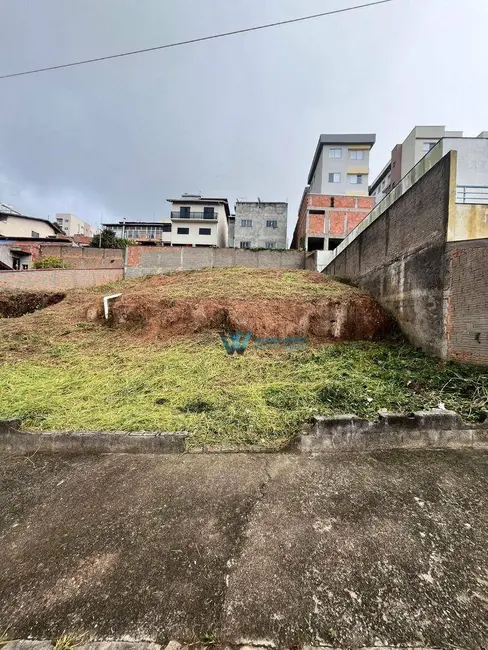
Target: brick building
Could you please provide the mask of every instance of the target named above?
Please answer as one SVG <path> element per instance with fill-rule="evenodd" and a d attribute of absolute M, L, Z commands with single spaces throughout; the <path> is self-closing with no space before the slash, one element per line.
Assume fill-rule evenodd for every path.
<path fill-rule="evenodd" d="M 322 250 L 334 250 L 345 237 L 364 219 L 374 206 L 375 202 L 374 197 L 358 196 L 341 196 L 318 194 L 312 194 L 308 185 L 304 191 L 299 211 L 299 215 L 290 248 L 303 249 L 307 251 Z"/>

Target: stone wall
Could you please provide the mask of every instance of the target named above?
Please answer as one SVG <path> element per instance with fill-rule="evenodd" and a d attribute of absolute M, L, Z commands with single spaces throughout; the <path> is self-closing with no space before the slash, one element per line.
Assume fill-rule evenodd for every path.
<path fill-rule="evenodd" d="M 392 313 L 411 342 L 430 353 L 443 357 L 447 357 L 447 343 L 444 324 L 444 276 L 446 237 L 451 193 L 451 181 L 455 179 L 455 154 L 450 153 L 428 171 L 382 214 L 357 236 L 326 268 L 326 274 L 353 281 L 372 293 L 388 311 Z"/>
<path fill-rule="evenodd" d="M 0 289 L 17 290 L 31 290 L 36 291 L 63 290 L 89 287 L 118 281 L 123 279 L 123 268 L 106 268 L 104 269 L 56 269 L 16 271 L 0 271 Z"/>
<path fill-rule="evenodd" d="M 170 247 L 132 246 L 127 248 L 126 259 L 126 278 L 162 273 L 169 271 L 188 270 L 207 268 L 220 268 L 237 266 L 255 268 L 282 268 L 301 269 L 305 268 L 305 253 L 300 251 L 256 251 L 241 249 L 224 248 Z"/>

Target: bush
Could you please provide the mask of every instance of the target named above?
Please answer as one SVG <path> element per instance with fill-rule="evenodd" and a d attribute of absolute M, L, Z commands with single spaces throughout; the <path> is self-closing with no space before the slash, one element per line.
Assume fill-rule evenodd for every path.
<path fill-rule="evenodd" d="M 59 257 L 47 257 L 37 260 L 34 264 L 34 269 L 54 269 L 71 268 Z"/>

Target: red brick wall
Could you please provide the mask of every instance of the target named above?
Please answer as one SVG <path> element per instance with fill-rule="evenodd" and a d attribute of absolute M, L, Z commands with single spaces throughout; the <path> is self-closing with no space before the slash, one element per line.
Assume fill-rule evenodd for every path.
<path fill-rule="evenodd" d="M 308 234 L 324 234 L 324 226 L 325 216 L 322 214 L 315 214 L 309 213 L 309 221 Z"/>
<path fill-rule="evenodd" d="M 488 238 L 463 242 L 453 242 L 448 244 L 445 287 L 447 297 L 445 326 L 446 332 L 448 357 L 478 364 L 488 365 L 488 284 L 486 280 L 486 276 L 488 269 Z"/>
<path fill-rule="evenodd" d="M 70 244 L 50 243 L 17 242 L 6 244 L 1 244 L 5 247 L 19 249 L 32 255 L 32 262 L 49 257 L 59 257 L 69 268 L 76 269 L 124 268 L 124 251 L 120 249 L 110 249 L 83 247 L 75 247 Z"/>

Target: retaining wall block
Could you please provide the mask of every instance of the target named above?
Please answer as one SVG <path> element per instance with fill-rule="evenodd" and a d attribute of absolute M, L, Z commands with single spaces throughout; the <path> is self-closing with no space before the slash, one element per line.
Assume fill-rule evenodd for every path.
<path fill-rule="evenodd" d="M 298 446 L 300 453 L 352 450 L 361 451 L 379 449 L 406 448 L 441 448 L 478 447 L 488 446 L 488 421 L 478 425 L 466 424 L 456 412 L 437 409 L 422 411 L 406 414 L 379 412 L 378 420 L 371 422 L 350 414 L 331 417 L 316 416 L 310 429 L 303 429 Z"/>
<path fill-rule="evenodd" d="M 136 432 L 26 432 L 5 424 L 13 421 L 0 421 L 0 453 L 18 455 L 28 454 L 36 452 L 44 453 L 148 453 L 163 454 L 184 453 L 188 432 L 158 432 L 154 433 Z"/>

